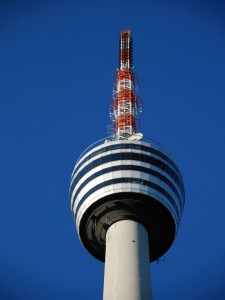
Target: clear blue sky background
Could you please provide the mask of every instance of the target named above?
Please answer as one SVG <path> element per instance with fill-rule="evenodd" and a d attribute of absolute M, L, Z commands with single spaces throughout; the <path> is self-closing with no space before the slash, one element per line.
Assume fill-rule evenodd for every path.
<path fill-rule="evenodd" d="M 216 0 L 206 1 L 143 1 L 9 1 L 0 1 L 0 209 L 0 299 L 7 300 L 88 299 L 99 300 L 102 296 L 104 265 L 89 255 L 78 240 L 68 201 L 68 192 L 71 172 L 78 156 L 91 143 L 107 135 L 106 127 L 110 122 L 108 115 L 112 86 L 112 73 L 118 66 L 118 45 L 119 33 L 130 26 L 134 41 L 134 65 L 140 80 L 140 94 L 143 100 L 142 129 L 143 134 L 160 142 L 174 154 L 183 174 L 186 191 L 186 203 L 177 239 L 165 256 L 167 262 L 151 265 L 154 300 L 172 299 L 177 300 L 189 299 L 194 300 L 225 300 L 225 98 L 225 2 Z"/>

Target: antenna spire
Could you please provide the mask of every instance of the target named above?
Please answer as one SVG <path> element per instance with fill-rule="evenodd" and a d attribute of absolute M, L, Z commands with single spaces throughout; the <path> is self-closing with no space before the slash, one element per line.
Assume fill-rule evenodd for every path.
<path fill-rule="evenodd" d="M 117 71 L 117 78 L 116 82 L 113 86 L 113 103 L 111 106 L 110 116 L 112 120 L 112 133 L 113 139 L 118 140 L 126 140 L 140 129 L 139 114 L 141 111 L 141 101 L 138 94 L 138 82 L 136 74 L 134 74 L 133 70 L 132 39 L 130 29 L 126 29 L 128 30 L 121 31 L 120 35 L 119 50 L 119 68 Z"/>

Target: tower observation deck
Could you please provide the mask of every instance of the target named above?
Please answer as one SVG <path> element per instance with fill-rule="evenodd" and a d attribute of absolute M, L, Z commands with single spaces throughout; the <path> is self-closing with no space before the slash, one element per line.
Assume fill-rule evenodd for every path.
<path fill-rule="evenodd" d="M 101 261 L 105 262 L 104 300 L 137 300 L 151 299 L 150 271 L 149 263 L 159 259 L 171 246 L 176 236 L 184 205 L 185 194 L 182 177 L 174 158 L 162 145 L 152 140 L 144 138 L 139 130 L 140 99 L 137 93 L 135 76 L 133 72 L 132 41 L 129 29 L 120 33 L 120 61 L 110 114 L 112 121 L 112 133 L 110 137 L 102 139 L 88 147 L 80 156 L 75 166 L 72 174 L 69 194 L 72 212 L 80 240 L 86 249 L 95 257 Z"/>

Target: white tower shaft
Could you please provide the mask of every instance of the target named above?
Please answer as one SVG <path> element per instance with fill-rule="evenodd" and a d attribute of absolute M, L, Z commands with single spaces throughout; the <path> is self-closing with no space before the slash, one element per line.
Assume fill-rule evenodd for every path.
<path fill-rule="evenodd" d="M 129 220 L 124 220 L 115 223 L 109 227 L 106 236 L 106 249 L 105 266 L 104 289 L 104 293 L 103 300 L 152 300 L 151 289 L 149 256 L 148 233 L 142 224 Z"/>

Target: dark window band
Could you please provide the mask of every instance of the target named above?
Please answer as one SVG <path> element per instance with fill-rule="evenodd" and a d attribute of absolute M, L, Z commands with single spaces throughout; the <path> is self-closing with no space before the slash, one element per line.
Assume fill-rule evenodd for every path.
<path fill-rule="evenodd" d="M 108 146 L 105 147 L 95 151 L 89 155 L 75 166 L 75 168 L 72 174 L 72 176 L 73 176 L 77 169 L 90 159 L 99 154 L 101 154 L 105 152 L 113 150 L 126 149 L 132 149 L 139 150 L 151 153 L 156 155 L 164 160 L 170 164 L 176 171 L 179 175 L 181 178 L 181 175 L 175 163 L 164 154 L 161 152 L 151 147 L 146 146 L 138 144 L 134 144 L 132 143 L 130 144 L 116 144 Z"/>
<path fill-rule="evenodd" d="M 181 208 L 182 206 L 183 208 L 183 202 L 176 188 L 168 178 L 167 178 L 158 172 L 154 170 L 140 166 L 130 165 L 119 165 L 117 166 L 113 166 L 96 172 L 87 178 L 79 187 L 74 195 L 72 205 L 73 208 L 74 204 L 74 203 L 77 196 L 85 185 L 86 185 L 91 181 L 99 176 L 112 172 L 117 171 L 127 170 L 138 171 L 146 173 L 154 176 L 161 180 L 171 188 L 171 189 L 176 195 L 178 199 Z M 71 198 L 73 190 L 78 182 L 78 178 L 75 178 L 72 185 L 70 189 L 69 197 Z"/>
<path fill-rule="evenodd" d="M 166 172 L 169 176 L 173 178 L 173 179 L 179 187 L 182 193 L 182 194 L 184 198 L 184 193 L 183 184 L 180 178 L 173 169 L 163 162 L 151 156 L 146 155 L 137 153 L 129 152 L 119 152 L 121 153 L 111 154 L 101 157 L 91 162 L 86 166 L 79 172 L 78 173 L 74 179 L 74 181 L 78 182 L 84 175 L 94 168 L 102 164 L 118 160 L 132 160 L 139 161 L 151 164 Z M 71 188 L 72 190 L 73 184 L 73 182 Z"/>
<path fill-rule="evenodd" d="M 177 214 L 177 218 L 179 219 L 179 215 L 180 215 L 178 208 L 174 200 L 167 191 L 166 191 L 161 187 L 154 183 L 144 180 L 137 178 L 119 178 L 115 179 L 112 179 L 101 183 L 97 185 L 88 191 L 82 198 L 79 203 L 74 214 L 75 220 L 80 207 L 87 198 L 96 191 L 104 187 L 115 184 L 122 183 L 136 183 L 145 185 L 156 190 L 166 197 L 171 204 L 174 208 Z"/>

